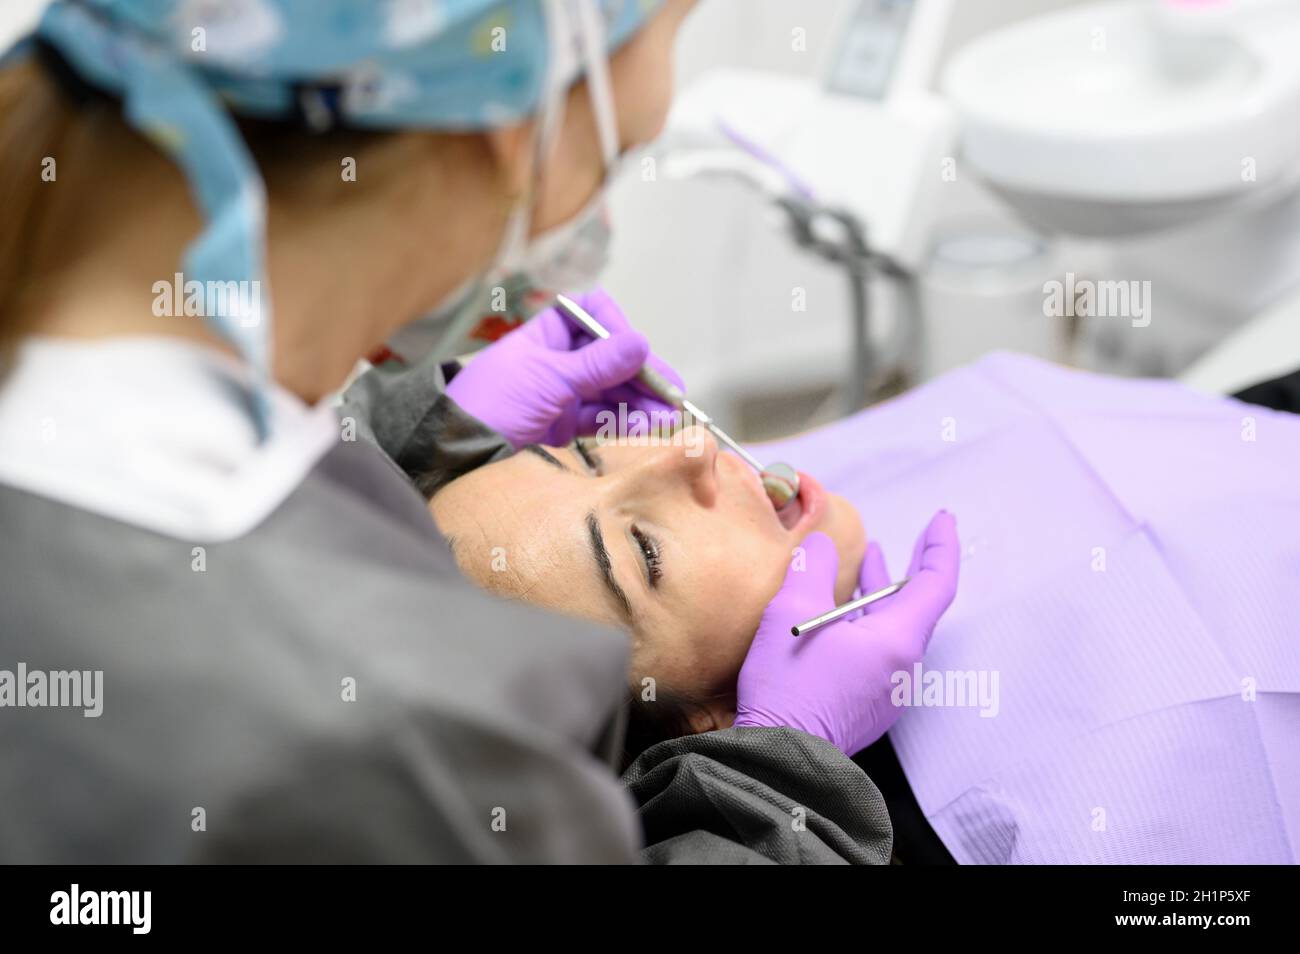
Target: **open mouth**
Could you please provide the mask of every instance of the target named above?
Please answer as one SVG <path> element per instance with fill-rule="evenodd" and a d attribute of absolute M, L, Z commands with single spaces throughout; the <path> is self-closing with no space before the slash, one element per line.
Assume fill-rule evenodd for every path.
<path fill-rule="evenodd" d="M 827 493 L 820 483 L 805 472 L 797 471 L 799 482 L 798 494 L 778 511 L 765 490 L 762 481 L 756 473 L 737 458 L 729 458 L 734 462 L 728 465 L 737 468 L 742 474 L 742 479 L 749 487 L 748 493 L 754 493 L 769 508 L 777 523 L 788 533 L 806 534 L 819 520 L 826 503 Z M 719 460 L 725 459 L 727 455 L 720 455 Z"/>
<path fill-rule="evenodd" d="M 794 532 L 805 531 L 818 520 L 825 498 L 825 491 L 817 481 L 804 472 L 799 471 L 799 492 L 786 506 L 776 512 L 777 517 L 783 527 L 788 531 Z"/>

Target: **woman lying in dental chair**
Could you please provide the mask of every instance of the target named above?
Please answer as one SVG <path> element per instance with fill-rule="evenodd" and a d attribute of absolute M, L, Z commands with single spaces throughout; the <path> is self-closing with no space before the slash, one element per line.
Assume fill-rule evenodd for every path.
<path fill-rule="evenodd" d="M 937 627 L 922 666 L 896 676 L 894 703 L 908 708 L 888 735 L 925 822 L 958 862 L 1294 862 L 1300 827 L 1300 515 L 1300 417 L 1192 392 L 1173 383 L 1100 378 L 1015 356 L 996 355 L 836 424 L 764 449 L 766 458 L 789 460 L 807 472 L 799 506 L 783 519 L 774 512 L 752 471 L 702 431 L 684 432 L 666 446 L 587 440 L 561 447 L 536 446 L 462 476 L 434 495 L 430 507 L 465 573 L 492 591 L 625 627 L 633 636 L 633 727 L 640 744 L 728 725 L 734 716 L 736 679 L 765 607 L 780 587 L 794 550 L 814 531 L 828 535 L 838 555 L 836 602 L 888 581 L 883 552 L 899 576 L 915 529 L 940 505 L 959 515 L 963 560 L 958 597 Z M 897 854 L 909 860 L 902 830 Z"/>

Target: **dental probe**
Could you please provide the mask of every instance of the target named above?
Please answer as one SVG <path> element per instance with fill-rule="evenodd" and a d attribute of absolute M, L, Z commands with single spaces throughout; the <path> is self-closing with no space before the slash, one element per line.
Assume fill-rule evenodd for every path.
<path fill-rule="evenodd" d="M 791 628 L 792 635 L 797 637 L 839 619 L 852 612 L 893 594 L 899 591 L 909 580 L 905 578 L 883 588 L 839 606 L 826 613 L 812 618 Z"/>
<path fill-rule="evenodd" d="M 704 426 L 718 439 L 734 451 L 760 475 L 765 492 L 779 510 L 797 496 L 799 487 L 798 473 L 788 464 L 778 463 L 765 467 L 718 426 L 711 417 L 688 399 L 682 390 L 647 364 L 642 366 L 637 377 L 662 399 L 689 414 L 699 423 Z M 577 303 L 563 294 L 557 294 L 556 303 L 560 311 L 598 339 L 609 339 L 609 333 L 599 322 Z"/>

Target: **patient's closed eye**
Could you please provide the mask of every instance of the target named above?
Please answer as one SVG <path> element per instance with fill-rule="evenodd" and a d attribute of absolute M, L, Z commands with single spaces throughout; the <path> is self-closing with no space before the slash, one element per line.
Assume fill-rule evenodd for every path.
<path fill-rule="evenodd" d="M 631 528 L 631 534 L 641 550 L 646 567 L 649 584 L 653 587 L 657 585 L 663 574 L 661 548 L 656 540 L 635 524 Z"/>

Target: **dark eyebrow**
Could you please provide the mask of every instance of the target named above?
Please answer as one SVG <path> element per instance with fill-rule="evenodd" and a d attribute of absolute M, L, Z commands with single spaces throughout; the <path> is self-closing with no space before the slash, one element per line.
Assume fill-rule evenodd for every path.
<path fill-rule="evenodd" d="M 563 463 L 538 444 L 533 443 L 522 446 L 519 450 L 531 453 L 552 465 L 567 472 L 573 472 L 567 467 Z"/>
<path fill-rule="evenodd" d="M 617 602 L 624 617 L 630 626 L 633 614 L 630 600 L 613 573 L 612 561 L 601 530 L 595 510 L 587 513 L 586 522 L 592 548 L 592 554 L 603 583 Z M 528 452 L 540 458 L 558 469 L 570 473 L 575 472 L 539 445 L 534 443 L 522 446 L 519 450 Z"/>
<path fill-rule="evenodd" d="M 592 545 L 592 553 L 603 582 L 618 603 L 627 621 L 631 623 L 632 609 L 629 599 L 613 574 L 611 559 L 602 534 L 595 510 L 587 514 L 586 521 Z"/>

